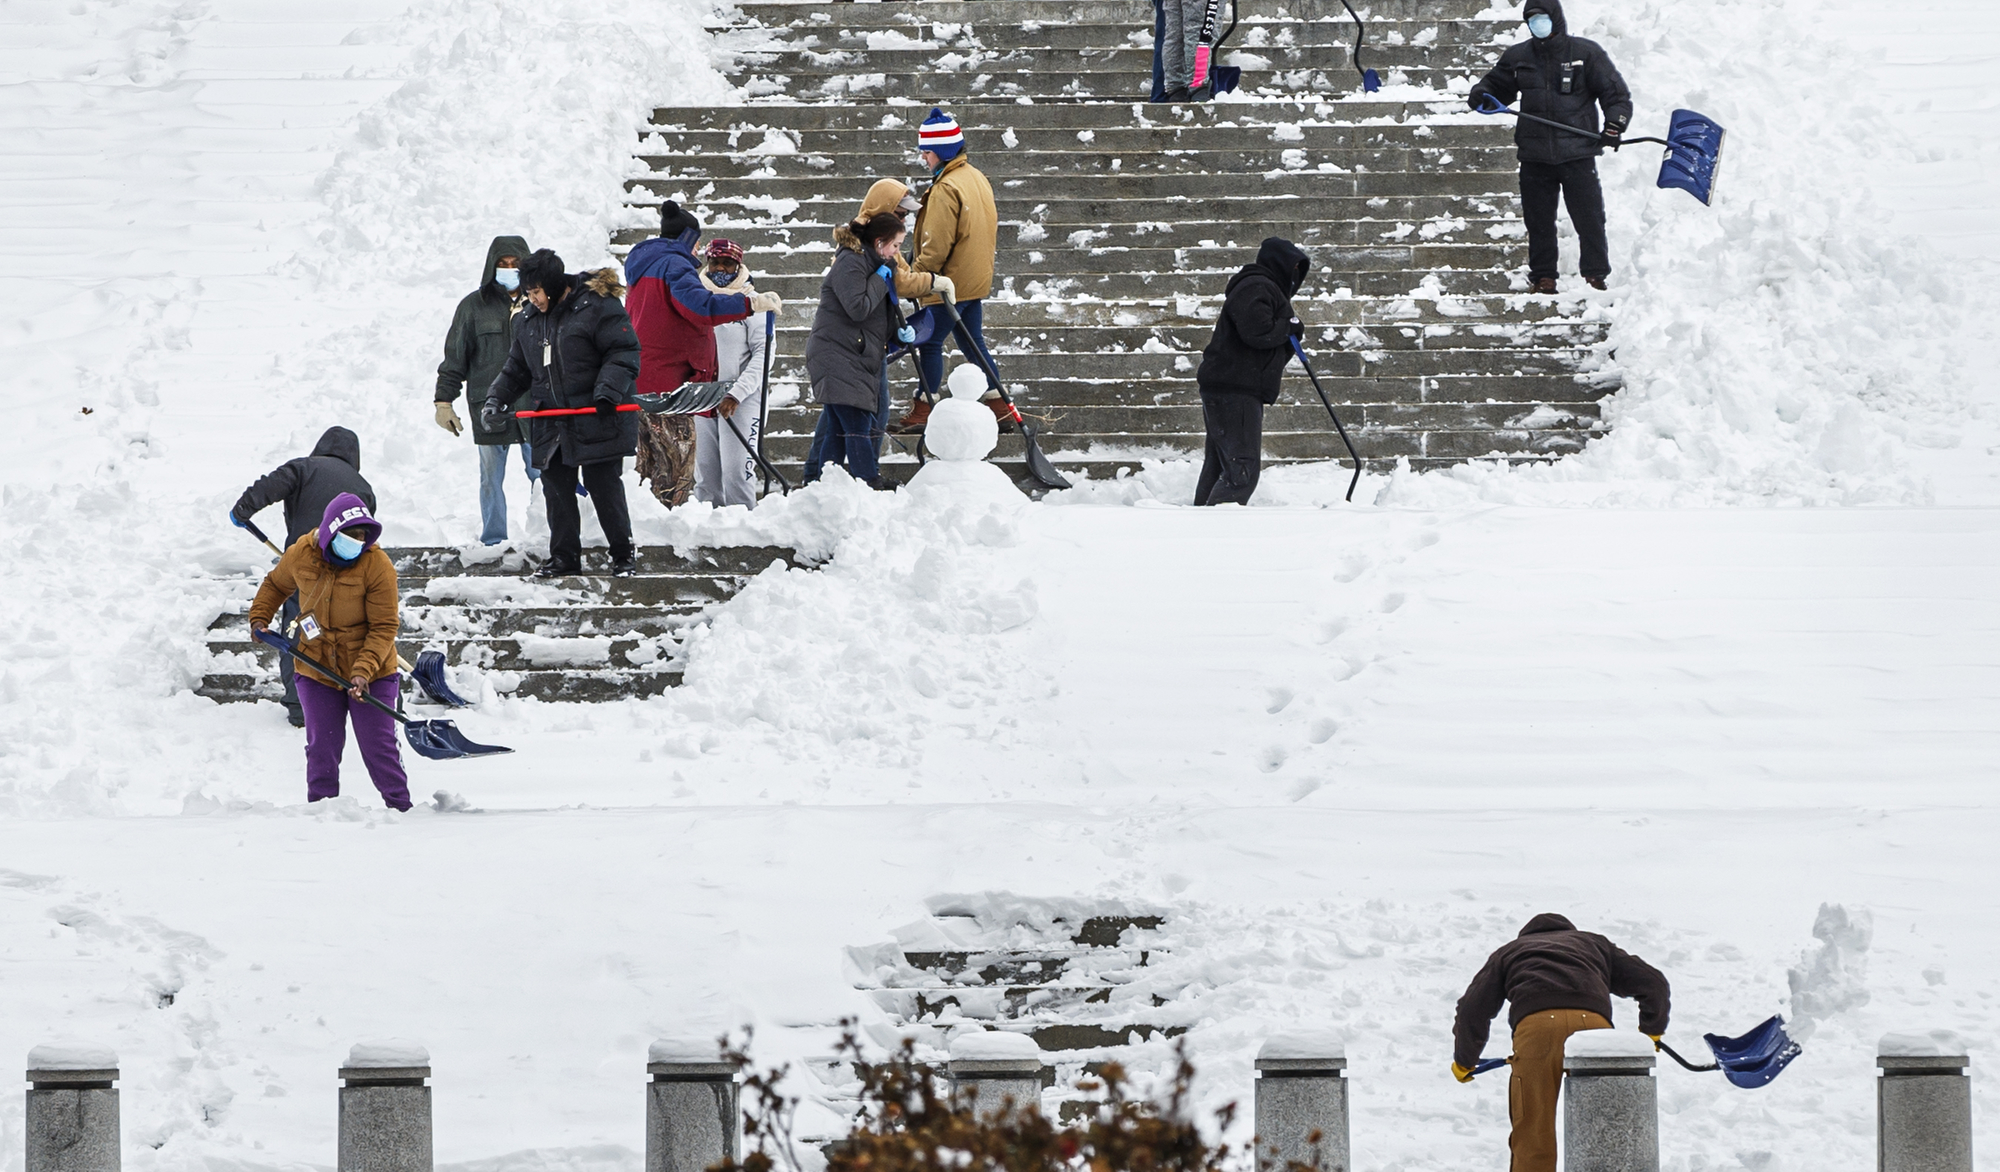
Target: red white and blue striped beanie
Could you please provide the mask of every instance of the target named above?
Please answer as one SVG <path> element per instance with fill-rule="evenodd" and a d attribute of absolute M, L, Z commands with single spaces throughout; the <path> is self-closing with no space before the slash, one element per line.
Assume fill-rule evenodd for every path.
<path fill-rule="evenodd" d="M 960 127 L 955 118 L 935 106 L 921 126 L 919 131 L 920 149 L 934 152 L 942 161 L 949 161 L 965 149 L 965 140 Z"/>

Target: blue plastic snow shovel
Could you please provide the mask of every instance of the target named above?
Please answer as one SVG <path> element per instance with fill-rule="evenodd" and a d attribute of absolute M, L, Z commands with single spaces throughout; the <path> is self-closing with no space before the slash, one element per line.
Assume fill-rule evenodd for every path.
<path fill-rule="evenodd" d="M 1700 1072 L 1721 1070 L 1727 1080 L 1737 1086 L 1752 1090 L 1767 1085 L 1802 1051 L 1802 1047 L 1785 1033 L 1783 1017 L 1775 1015 L 1740 1037 L 1730 1038 L 1704 1033 L 1703 1038 L 1717 1062 L 1700 1066 L 1690 1063 L 1661 1040 L 1655 1045 L 1687 1070 Z"/>
<path fill-rule="evenodd" d="M 1351 53 L 1352 63 L 1361 77 L 1364 92 L 1374 93 L 1381 89 L 1381 81 L 1378 72 L 1371 68 L 1364 68 L 1361 63 L 1361 53 L 1365 37 L 1365 23 L 1347 0 L 1342 0 L 1343 5 L 1356 24 L 1357 31 L 1355 44 Z"/>
<path fill-rule="evenodd" d="M 410 674 L 427 697 L 435 703 L 455 708 L 468 707 L 471 703 L 458 695 L 447 682 L 444 671 L 445 659 L 443 653 L 435 650 L 428 650 L 420 653 Z"/>
<path fill-rule="evenodd" d="M 471 741 L 449 720 L 412 721 L 402 713 L 378 700 L 364 688 L 362 696 L 366 702 L 391 716 L 402 725 L 410 748 L 421 756 L 435 760 L 447 760 L 510 753 L 511 748 L 478 744 Z M 337 673 L 300 653 L 294 644 L 275 631 L 267 628 L 254 633 L 259 641 L 292 655 L 294 659 L 329 679 L 339 679 Z"/>
<path fill-rule="evenodd" d="M 1615 151 L 1622 145 L 1634 143 L 1657 143 L 1667 148 L 1657 180 L 1657 187 L 1685 190 L 1706 206 L 1711 205 L 1721 153 L 1727 132 L 1710 118 L 1690 110 L 1677 109 L 1672 114 L 1667 138 L 1631 136 L 1612 137 L 1599 134 L 1595 137 Z M 1583 137 L 1593 137 L 1592 132 L 1513 109 L 1490 94 L 1484 94 L 1476 112 L 1484 114 L 1510 114 L 1518 118 L 1559 129 Z"/>

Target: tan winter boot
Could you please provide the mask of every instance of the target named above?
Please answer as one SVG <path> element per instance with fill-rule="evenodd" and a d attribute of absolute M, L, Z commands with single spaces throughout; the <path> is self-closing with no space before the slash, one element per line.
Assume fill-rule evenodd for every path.
<path fill-rule="evenodd" d="M 995 413 L 1001 434 L 1008 434 L 1016 429 L 1017 414 L 1013 406 L 999 396 L 995 395 L 981 400 Z"/>
<path fill-rule="evenodd" d="M 916 396 L 912 401 L 910 411 L 891 429 L 891 433 L 900 435 L 921 434 L 924 430 L 933 405 L 931 400 Z"/>

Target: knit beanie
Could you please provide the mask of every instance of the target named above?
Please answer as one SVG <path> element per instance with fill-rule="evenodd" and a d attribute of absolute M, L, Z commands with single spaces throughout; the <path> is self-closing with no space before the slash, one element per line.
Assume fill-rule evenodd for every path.
<path fill-rule="evenodd" d="M 702 227 L 700 221 L 690 213 L 681 208 L 677 202 L 669 200 L 661 204 L 661 223 L 660 236 L 671 240 L 679 238 L 691 230 L 698 236 Z"/>
<path fill-rule="evenodd" d="M 956 119 L 935 106 L 920 127 L 919 138 L 920 150 L 932 151 L 943 161 L 950 161 L 965 150 L 965 141 L 960 127 Z"/>

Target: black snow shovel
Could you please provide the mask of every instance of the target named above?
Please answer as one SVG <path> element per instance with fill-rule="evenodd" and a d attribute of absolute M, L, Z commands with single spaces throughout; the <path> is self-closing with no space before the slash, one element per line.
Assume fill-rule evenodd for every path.
<path fill-rule="evenodd" d="M 450 720 L 413 720 L 378 700 L 364 688 L 362 697 L 366 702 L 391 716 L 401 724 L 411 749 L 421 756 L 435 760 L 448 760 L 511 753 L 511 748 L 478 744 L 469 740 Z M 329 679 L 339 679 L 338 674 L 300 653 L 293 643 L 268 627 L 255 633 L 258 640 L 291 655 L 296 660 Z"/>
<path fill-rule="evenodd" d="M 1686 190 L 1706 206 L 1711 205 L 1726 131 L 1711 119 L 1691 110 L 1677 109 L 1672 114 L 1667 138 L 1632 136 L 1607 136 L 1513 109 L 1490 94 L 1484 94 L 1476 111 L 1483 114 L 1507 114 L 1586 138 L 1595 137 L 1615 151 L 1622 145 L 1637 143 L 1654 143 L 1667 147 L 1657 179 L 1657 187 Z"/>
<path fill-rule="evenodd" d="M 1328 412 L 1340 437 L 1347 449 L 1354 464 L 1354 473 L 1344 499 L 1350 502 L 1362 470 L 1362 462 L 1337 416 L 1327 395 L 1312 369 L 1306 354 L 1297 338 L 1291 338 L 1291 347 L 1306 371 Z"/>
<path fill-rule="evenodd" d="M 1011 417 L 1023 436 L 1027 471 L 1034 480 L 1049 489 L 1069 489 L 1071 482 L 1061 474 L 1041 450 L 1033 426 L 1024 418 L 1001 382 L 996 370 L 964 327 L 953 302 L 947 299 L 940 302 L 938 308 L 943 310 L 960 342 L 962 350 L 975 358 L 987 376 L 990 386 L 997 391 L 1009 409 Z"/>

